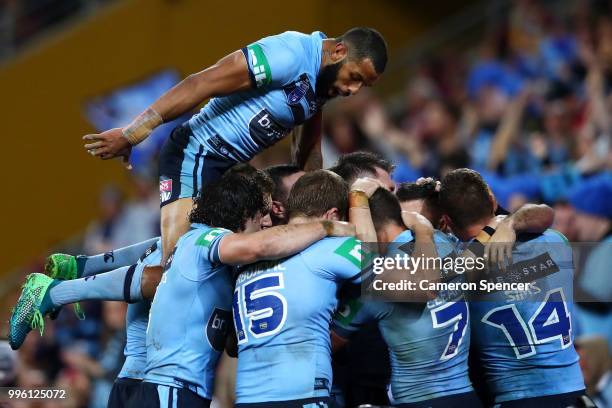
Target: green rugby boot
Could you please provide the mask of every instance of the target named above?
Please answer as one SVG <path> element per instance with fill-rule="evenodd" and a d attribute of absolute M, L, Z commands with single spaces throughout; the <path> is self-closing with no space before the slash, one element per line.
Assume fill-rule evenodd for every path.
<path fill-rule="evenodd" d="M 53 279 L 66 280 L 70 280 L 78 278 L 77 257 L 71 255 L 59 253 L 55 253 L 48 257 L 45 264 L 45 273 Z"/>
<path fill-rule="evenodd" d="M 60 282 L 40 273 L 34 273 L 27 276 L 17 303 L 11 314 L 9 322 L 9 343 L 12 349 L 16 350 L 20 348 L 29 332 L 34 329 L 38 329 L 42 337 L 44 329 L 44 316 L 52 312 L 54 308 L 49 295 L 49 289 Z"/>
<path fill-rule="evenodd" d="M 70 280 L 80 278 L 79 267 L 79 258 L 86 258 L 82 256 L 76 256 L 60 253 L 55 253 L 48 257 L 45 264 L 45 273 L 53 279 L 62 280 Z M 73 306 L 75 314 L 79 320 L 84 320 L 85 316 L 80 305 L 77 301 Z M 54 320 L 57 318 L 61 308 L 57 308 L 54 312 L 50 314 L 50 318 Z"/>

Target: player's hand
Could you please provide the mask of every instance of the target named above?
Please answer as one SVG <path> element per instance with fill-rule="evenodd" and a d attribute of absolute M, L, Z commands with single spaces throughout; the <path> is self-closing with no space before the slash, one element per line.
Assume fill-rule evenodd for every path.
<path fill-rule="evenodd" d="M 516 240 L 516 233 L 513 226 L 511 217 L 505 217 L 496 225 L 496 231 L 485 244 L 484 255 L 491 266 L 497 266 L 502 271 L 506 271 L 506 267 L 512 265 L 512 252 L 513 246 Z"/>
<path fill-rule="evenodd" d="M 418 185 L 422 185 L 427 184 L 433 182 L 435 182 L 435 191 L 438 192 L 441 190 L 441 182 L 431 177 L 419 177 L 416 181 L 417 186 Z"/>
<path fill-rule="evenodd" d="M 418 212 L 410 211 L 402 211 L 401 213 L 402 219 L 406 227 L 411 230 L 415 233 L 424 233 L 433 234 L 434 229 L 430 221 L 425 217 Z"/>
<path fill-rule="evenodd" d="M 84 146 L 85 148 L 91 155 L 99 157 L 104 160 L 121 157 L 124 163 L 127 164 L 130 156 L 132 147 L 128 141 L 124 136 L 121 128 L 114 128 L 98 134 L 89 134 L 84 136 L 83 139 L 87 142 Z"/>
<path fill-rule="evenodd" d="M 383 187 L 382 183 L 375 179 L 367 177 L 359 178 L 351 185 L 350 191 L 359 191 L 365 193 L 368 198 L 370 198 L 378 188 Z"/>
<path fill-rule="evenodd" d="M 356 229 L 355 225 L 347 222 L 337 221 L 332 221 L 326 220 L 322 222 L 328 236 L 341 237 L 356 236 Z"/>

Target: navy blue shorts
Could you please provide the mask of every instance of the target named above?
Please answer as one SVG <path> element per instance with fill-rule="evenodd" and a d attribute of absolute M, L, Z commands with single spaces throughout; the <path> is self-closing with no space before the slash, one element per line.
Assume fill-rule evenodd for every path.
<path fill-rule="evenodd" d="M 234 165 L 236 161 L 216 155 L 211 152 L 194 138 L 188 123 L 186 122 L 173 130 L 170 136 L 165 142 L 160 152 L 159 161 L 160 205 L 164 206 L 180 198 L 195 198 L 204 187 L 220 178 L 227 169 Z M 220 138 L 216 137 L 217 142 L 221 143 Z"/>
<path fill-rule="evenodd" d="M 110 408 L 122 408 L 128 406 L 131 400 L 138 390 L 142 381 L 140 380 L 128 378 L 117 378 L 114 383 L 109 396 L 107 407 Z"/>
<path fill-rule="evenodd" d="M 142 408 L 140 407 L 155 408 L 210 408 L 211 400 L 203 398 L 189 389 L 146 382 L 141 382 L 140 386 L 127 407 Z"/>
<path fill-rule="evenodd" d="M 466 393 L 456 394 L 438 398 L 412 403 L 393 405 L 398 408 L 479 408 L 483 407 L 481 402 L 476 393 L 473 391 Z"/>
<path fill-rule="evenodd" d="M 579 401 L 584 397 L 589 401 L 591 400 L 586 395 L 584 390 L 568 393 L 546 396 L 529 398 L 498 403 L 493 406 L 495 408 L 560 408 L 573 407 L 578 408 L 586 406 Z"/>
<path fill-rule="evenodd" d="M 239 403 L 235 405 L 235 408 L 335 408 L 336 406 L 332 399 L 329 397 L 314 397 L 316 398 L 311 398 L 295 400 L 254 403 L 249 403 L 243 404 Z"/>

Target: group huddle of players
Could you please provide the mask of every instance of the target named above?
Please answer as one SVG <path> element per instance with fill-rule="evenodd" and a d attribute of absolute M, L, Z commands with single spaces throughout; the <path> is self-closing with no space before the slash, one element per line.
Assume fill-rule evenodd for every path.
<path fill-rule="evenodd" d="M 157 125 L 189 111 L 212 96 L 202 110 L 172 132 L 160 155 L 161 237 L 113 251 L 113 256 L 50 255 L 45 274 L 29 275 L 10 320 L 9 344 L 17 350 L 31 329 L 43 330 L 45 316 L 55 317 L 62 306 L 86 300 L 122 300 L 128 302 L 125 362 L 107 402 L 110 407 L 208 407 L 211 403 L 217 365 L 223 352 L 237 358 L 235 395 L 237 407 L 321 408 L 342 405 L 342 395 L 333 393 L 332 354 L 369 322 L 376 322 L 389 351 L 392 371 L 389 392 L 393 407 L 467 407 L 494 404 L 498 407 L 564 407 L 587 402 L 572 335 L 572 252 L 561 234 L 549 229 L 553 211 L 546 206 L 528 205 L 501 220 L 495 198 L 478 173 L 467 169 L 453 170 L 438 183 L 432 180 L 395 186 L 391 178 L 392 164 L 368 152 L 344 154 L 331 169 L 322 170 L 320 150 L 321 108 L 332 97 L 350 95 L 374 83 L 386 68 L 387 46 L 378 31 L 357 27 L 334 39 L 323 34 L 288 32 L 260 40 L 221 59 L 217 64 L 189 77 L 162 96 L 128 126 L 85 137 L 87 151 L 100 158 L 129 157 L 132 146 L 145 139 Z M 415 291 L 382 301 L 361 297 L 369 279 L 364 242 L 378 243 L 377 249 L 390 256 L 404 244 L 437 257 L 483 256 L 511 271 L 505 260 L 539 271 L 528 277 L 538 285 L 526 302 L 509 302 L 502 291 L 471 299 L 460 292 Z M 299 126 L 295 139 L 293 164 L 258 170 L 243 163 Z M 396 270 L 383 279 L 461 279 L 447 272 L 424 270 L 410 276 Z M 468 355 L 471 348 L 472 369 L 483 376 L 483 392 L 475 393 L 468 371 Z M 484 245 L 490 240 L 505 243 L 498 252 Z"/>

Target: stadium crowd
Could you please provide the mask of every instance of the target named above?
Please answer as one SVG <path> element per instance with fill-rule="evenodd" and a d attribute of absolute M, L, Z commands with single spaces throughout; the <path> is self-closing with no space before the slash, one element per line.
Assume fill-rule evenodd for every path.
<path fill-rule="evenodd" d="M 609 241 L 603 256 L 593 252 L 578 263 L 589 263 L 588 273 L 578 274 L 578 288 L 589 301 L 580 304 L 579 327 L 573 328 L 589 395 L 599 398 L 599 407 L 612 407 L 612 383 L 609 372 L 609 351 L 612 346 L 612 287 L 609 283 L 610 266 L 603 261 L 612 246 L 612 15 L 602 2 L 576 2 L 574 11 L 559 16 L 552 2 L 516 1 L 502 24 L 483 33 L 481 43 L 468 50 L 449 50 L 422 61 L 406 86 L 399 103 L 383 100 L 370 91 L 337 103 L 324 116 L 323 167 L 331 167 L 341 155 L 361 150 L 374 151 L 397 165 L 392 176 L 396 182 L 413 181 L 420 177 L 441 178 L 452 169 L 466 167 L 479 171 L 493 190 L 500 204 L 511 212 L 528 202 L 543 202 L 555 208 L 555 227 L 572 243 Z M 82 304 L 86 319 L 80 320 L 65 310 L 55 322 L 47 322 L 43 337 L 31 335 L 15 355 L 6 346 L 0 350 L 0 371 L 17 360 L 16 370 L 0 378 L 0 384 L 22 387 L 53 386 L 71 390 L 67 401 L 41 402 L 40 407 L 102 407 L 122 363 L 125 340 L 125 304 L 118 302 L 90 302 Z M 134 170 L 132 196 L 128 201 L 116 187 L 110 186 L 101 191 L 99 216 L 86 230 L 79 252 L 90 254 L 103 252 L 159 235 L 159 212 L 153 162 L 150 167 Z M 284 157 L 265 155 L 253 162 L 261 167 L 286 161 Z M 31 269 L 39 271 L 44 268 L 41 262 Z"/>

